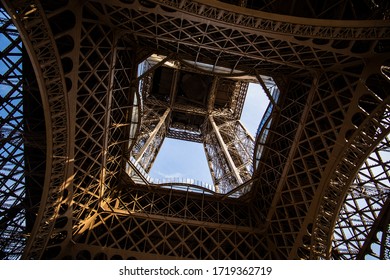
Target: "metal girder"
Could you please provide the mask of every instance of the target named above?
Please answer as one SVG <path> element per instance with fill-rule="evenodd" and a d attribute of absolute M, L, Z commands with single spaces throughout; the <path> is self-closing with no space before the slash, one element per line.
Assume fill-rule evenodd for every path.
<path fill-rule="evenodd" d="M 136 159 L 136 162 L 140 164 L 147 173 L 150 170 L 161 146 L 166 134 L 167 127 L 167 118 L 170 113 L 170 107 L 165 107 L 159 108 L 159 111 L 155 110 L 157 107 L 150 107 L 149 108 L 147 104 L 144 108 L 144 113 L 143 118 L 141 122 L 141 132 L 140 136 L 135 145 L 131 153 Z M 154 130 L 150 130 L 151 127 Z"/>
<path fill-rule="evenodd" d="M 232 9 L 231 5 L 215 0 L 210 1 L 206 0 L 189 1 L 189 0 L 174 1 L 158 0 L 152 0 L 152 2 L 180 10 L 187 13 L 197 13 L 203 18 L 213 19 L 221 22 L 233 24 L 236 26 L 241 26 L 245 28 L 255 28 L 262 31 L 280 33 L 284 34 L 288 32 L 294 36 L 298 36 L 320 38 L 344 38 L 342 39 L 357 38 L 367 39 L 374 38 L 385 38 L 390 36 L 386 23 L 382 20 L 370 21 L 367 25 L 363 27 L 361 22 L 357 21 L 351 21 L 347 23 L 341 23 L 338 21 L 333 21 L 317 19 L 309 19 L 298 17 L 292 17 L 287 15 L 283 16 L 284 22 L 280 18 L 257 10 L 254 17 L 252 9 L 252 14 L 246 13 L 245 8 L 237 7 Z M 377 27 L 384 28 L 378 32 Z"/>
<path fill-rule="evenodd" d="M 280 109 L 270 91 L 257 71 L 256 70 L 256 75 L 257 79 L 262 87 L 268 98 L 270 102 L 275 109 L 279 111 Z"/>
<path fill-rule="evenodd" d="M 389 229 L 390 221 L 389 212 L 390 214 L 389 207 L 390 201 L 387 196 L 387 199 L 384 204 L 383 204 L 379 214 L 373 222 L 369 223 L 364 219 L 361 221 L 365 221 L 364 225 L 368 224 L 372 226 L 369 231 L 364 231 L 367 235 L 365 240 L 363 241 L 363 245 L 358 247 L 351 247 L 347 246 L 349 252 L 341 252 L 338 250 L 335 254 L 337 258 L 341 258 L 340 253 L 344 253 L 350 254 L 353 249 L 359 253 L 355 256 L 352 256 L 352 258 L 361 259 L 365 259 L 368 257 L 373 256 L 377 259 L 390 259 L 389 250 L 390 245 L 388 241 L 389 235 Z M 377 244 L 380 248 L 379 252 L 374 249 L 374 251 L 371 247 Z M 381 234 L 383 236 L 378 236 Z M 350 248 L 354 248 L 351 250 Z"/>
<path fill-rule="evenodd" d="M 352 0 L 339 0 L 323 1 L 320 3 L 314 0 L 306 0 L 298 2 L 296 1 L 291 1 L 287 3 L 283 2 L 283 0 L 273 0 L 269 1 L 221 1 L 224 2 L 228 2 L 238 6 L 242 6 L 242 2 L 246 3 L 245 7 L 270 13 L 278 11 L 278 13 L 284 15 L 297 16 L 307 18 L 330 19 L 347 19 L 351 20 L 364 18 L 367 19 L 376 19 L 389 18 L 390 14 L 390 7 L 387 2 L 383 0 L 374 1 L 362 1 L 357 4 Z"/>
<path fill-rule="evenodd" d="M 206 156 L 217 193 L 227 194 L 232 192 L 238 186 L 250 180 L 252 173 L 252 156 L 254 144 L 254 140 L 242 124 L 237 120 L 230 120 L 227 116 L 225 120 L 221 115 L 216 116 L 210 115 L 209 119 L 204 128 L 205 139 L 204 144 Z M 248 191 L 248 188 L 243 188 L 235 194 L 242 195 Z M 215 122 L 218 117 L 218 124 Z"/>
<path fill-rule="evenodd" d="M 216 91 L 219 78 L 218 77 L 214 77 L 212 85 L 210 91 L 208 99 L 208 104 L 207 109 L 209 115 L 213 110 L 215 102 L 216 95 Z"/>
<path fill-rule="evenodd" d="M 100 200 L 104 197 L 104 193 L 106 188 L 107 179 L 106 176 L 109 172 L 107 169 L 107 159 L 109 155 L 109 151 L 108 151 L 110 132 L 112 108 L 112 103 L 114 102 L 113 98 L 114 82 L 115 68 L 117 56 L 117 47 L 118 41 L 117 43 L 118 38 L 116 36 L 113 40 L 110 53 L 111 52 L 113 59 L 110 61 L 108 77 L 107 94 L 105 98 L 106 109 L 102 121 L 103 130 L 102 149 L 102 166 L 100 178 L 99 194 Z"/>
<path fill-rule="evenodd" d="M 153 141 L 155 141 L 155 138 L 158 133 L 159 133 L 161 128 L 163 128 L 165 131 L 165 127 L 162 126 L 165 124 L 167 117 L 168 116 L 170 112 L 170 108 L 167 108 L 163 114 L 152 132 L 148 135 L 147 140 L 144 144 L 141 149 L 137 154 L 137 161 L 135 162 L 139 163 L 142 159 L 146 150 L 147 150 Z"/>
<path fill-rule="evenodd" d="M 139 4 L 135 2 L 126 6 L 121 3 L 116 3 L 117 7 L 111 14 L 120 15 L 117 19 L 112 19 L 113 23 L 137 37 L 141 43 L 150 46 L 158 46 L 161 52 L 176 53 L 180 52 L 182 57 L 191 57 L 191 53 L 196 53 L 196 61 L 207 62 L 212 65 L 225 65 L 229 68 L 250 71 L 255 68 L 260 68 L 269 75 L 279 73 L 289 74 L 302 73 L 307 69 L 326 69 L 330 67 L 338 67 L 343 63 L 354 58 L 358 59 L 374 48 L 378 49 L 383 42 L 373 41 L 371 46 L 362 45 L 353 38 L 334 37 L 326 44 L 320 40 L 313 43 L 310 39 L 300 39 L 291 35 L 290 30 L 284 30 L 279 33 L 269 33 L 262 31 L 258 27 L 250 28 L 247 24 L 243 25 L 236 24 L 245 14 L 238 14 L 231 19 L 235 18 L 235 31 L 224 23 L 225 16 L 220 19 L 211 16 L 207 18 L 214 21 L 213 25 L 206 25 L 197 11 L 205 12 L 207 5 L 192 1 L 188 3 L 184 2 L 184 6 L 180 6 L 186 16 L 180 23 L 168 12 L 159 10 L 158 14 L 164 20 L 155 21 L 153 14 L 156 13 L 156 9 L 143 7 L 143 12 L 132 12 L 133 19 L 130 26 L 129 21 L 118 21 L 119 18 L 129 18 L 128 8 Z M 221 8 L 210 6 L 210 11 L 214 11 L 216 15 L 232 12 Z M 357 27 L 356 31 L 347 30 L 347 33 L 354 32 L 360 34 L 371 28 Z M 313 34 L 320 29 L 314 26 L 307 28 L 308 34 Z M 343 28 L 333 27 L 337 32 L 346 30 L 344 25 Z M 289 50 L 282 54 L 278 53 L 278 49 Z M 275 29 L 279 24 L 270 24 L 270 28 Z M 383 24 L 383 30 L 387 30 L 384 21 L 377 21 Z M 226 46 L 226 49 L 221 51 L 221 46 Z M 133 30 L 134 25 L 141 28 Z M 328 30 L 333 28 L 329 26 L 324 28 Z M 214 2 L 215 5 L 220 5 L 220 2 Z M 292 30 L 300 29 L 293 26 Z M 374 22 L 372 28 L 377 28 Z M 214 62 L 211 57 L 217 57 Z M 173 30 L 182 30 L 177 33 Z M 310 61 L 309 66 L 305 61 Z M 317 38 L 317 35 L 309 35 Z M 268 55 L 260 55 L 265 52 Z M 303 55 L 307 58 L 302 60 Z M 159 29 L 153 27 L 157 25 Z"/>
<path fill-rule="evenodd" d="M 41 206 L 32 232 L 27 244 L 24 253 L 24 258 L 41 258 L 43 253 L 44 248 L 48 242 L 62 201 L 62 193 L 67 187 L 67 179 L 69 175 L 68 156 L 69 147 L 68 136 L 69 130 L 67 100 L 63 70 L 58 66 L 61 65 L 58 51 L 55 45 L 55 39 L 51 31 L 47 29 L 48 25 L 47 19 L 39 2 L 33 1 L 29 1 L 29 3 L 5 3 L 6 8 L 13 17 L 14 22 L 21 34 L 23 40 L 33 64 L 44 105 L 48 111 L 45 111 L 47 152 L 46 164 L 47 168 L 45 185 L 43 186 L 42 201 L 43 208 Z M 27 39 L 27 33 L 31 36 Z"/>
<path fill-rule="evenodd" d="M 110 246 L 108 258 L 171 256 L 178 258 L 236 259 L 307 258 L 357 258 L 368 252 L 369 244 L 380 244 L 380 259 L 388 254 L 388 232 L 384 233 L 385 218 L 376 207 L 386 208 L 384 183 L 367 197 L 367 187 L 350 189 L 354 181 L 374 184 L 390 176 L 386 172 L 380 179 L 370 171 L 389 164 L 369 155 L 388 133 L 389 100 L 387 93 L 389 21 L 378 18 L 387 12 L 368 11 L 373 20 L 367 20 L 359 4 L 353 8 L 349 0 L 337 11 L 333 2 L 325 0 L 321 9 L 312 1 L 305 1 L 309 18 L 283 15 L 298 13 L 295 1 L 283 8 L 278 5 L 278 0 L 258 4 L 260 12 L 250 9 L 255 4 L 238 1 L 236 6 L 218 1 L 149 1 L 150 7 L 142 1 L 66 1 L 56 4 L 51 1 L 2 1 L 14 20 L 34 68 L 38 84 L 45 118 L 34 124 L 45 126 L 46 141 L 30 132 L 24 134 L 20 123 L 10 130 L 2 130 L 8 154 L 0 161 L 11 174 L 3 177 L 15 183 L 11 189 L 2 188 L 1 204 L 4 224 L 15 226 L 1 240 L 13 247 L 5 258 L 18 258 L 24 248 L 24 258 L 101 258 L 103 249 Z M 187 103 L 173 104 L 177 83 L 174 79 L 170 94 L 171 103 L 149 98 L 153 70 L 142 76 L 141 92 L 137 93 L 133 83 L 137 80 L 135 60 L 142 54 L 174 55 L 178 61 L 212 66 L 212 70 L 203 75 L 218 76 L 218 69 L 225 69 L 219 80 L 236 78 L 241 75 L 271 75 L 280 87 L 280 100 L 270 98 L 274 110 L 258 140 L 255 176 L 246 182 L 253 141 L 238 121 L 247 87 L 246 81 L 235 82 L 227 108 L 213 111 L 214 124 L 205 124 L 211 132 L 216 127 L 219 134 L 205 133 L 203 141 L 214 179 L 227 194 L 214 196 L 206 191 L 194 194 L 184 188 L 128 185 L 122 179 L 129 148 L 139 149 L 134 140 L 137 135 L 143 142 L 166 109 L 199 117 L 209 116 L 214 97 L 218 99 L 218 82 L 215 78 L 204 107 L 200 108 Z M 47 157 L 39 162 L 36 174 L 41 174 L 44 182 L 29 174 L 28 178 L 43 190 L 41 203 L 27 192 L 37 218 L 27 220 L 36 226 L 25 235 L 19 235 L 23 228 L 13 215 L 21 204 L 8 205 L 11 197 L 24 198 L 22 178 L 17 178 L 24 167 L 19 158 L 24 137 L 46 151 Z M 6 95 L 3 99 L 11 109 L 8 114 L 10 122 L 19 122 L 17 96 Z M 1 55 L 12 70 L 20 65 L 9 51 L 21 42 L 8 37 L 11 42 Z M 12 92 L 20 87 L 11 81 L 25 78 L 11 70 L 1 74 Z M 2 21 L 2 33 L 15 36 L 15 30 Z M 383 233 L 379 243 L 372 235 L 380 228 Z M 230 189 L 238 184 L 237 177 L 241 177 L 243 184 L 237 192 Z M 138 134 L 139 114 L 143 114 L 143 126 Z M 367 158 L 370 163 L 360 172 L 359 167 Z M 361 219 L 363 226 L 355 223 L 351 217 Z M 25 114 L 25 120 L 31 125 L 31 115 Z M 228 161 L 221 156 L 224 152 L 231 157 Z M 364 200 L 366 205 L 360 208 L 357 203 Z M 234 196 L 243 189 L 244 197 Z M 319 77 L 312 85 L 313 73 Z M 353 232 L 353 236 L 345 235 L 346 230 Z"/>
<path fill-rule="evenodd" d="M 388 186 L 389 154 L 389 138 L 387 135 L 373 151 L 360 168 L 350 188 L 343 204 L 341 207 L 340 214 L 337 220 L 333 237 L 332 257 L 340 259 L 357 259 L 374 258 L 383 259 L 387 257 L 383 254 L 390 245 L 385 242 L 386 238 L 382 240 L 378 237 L 381 232 L 385 236 L 390 221 L 388 213 L 390 190 Z M 380 250 L 373 250 L 374 246 L 380 247 Z"/>
<path fill-rule="evenodd" d="M 209 120 L 211 124 L 212 129 L 213 129 L 210 133 L 214 133 L 216 136 L 218 143 L 220 146 L 231 172 L 233 173 L 237 181 L 238 186 L 239 185 L 243 183 L 243 181 L 234 162 L 222 137 L 220 133 L 219 129 L 214 120 L 213 116 L 209 116 Z"/>
<path fill-rule="evenodd" d="M 101 246 L 105 243 L 107 258 L 111 259 L 112 255 L 118 254 L 124 259 L 129 257 L 142 258 L 156 258 L 168 258 L 173 255 L 177 258 L 196 258 L 197 252 L 201 252 L 202 259 L 232 259 L 236 258 L 257 259 L 272 253 L 261 249 L 266 246 L 267 242 L 262 235 L 262 231 L 252 227 L 248 215 L 248 208 L 231 199 L 217 200 L 204 193 L 202 194 L 174 191 L 174 188 L 145 190 L 147 189 L 136 187 L 131 190 L 123 192 L 105 206 L 105 211 L 95 216 L 89 227 L 88 231 L 78 233 L 75 237 L 77 254 L 72 252 L 77 260 L 82 247 L 84 253 L 89 253 L 91 259 L 101 253 Z M 231 247 L 228 242 L 232 236 L 238 240 L 237 249 Z M 65 251 L 64 256 L 70 253 Z"/>
<path fill-rule="evenodd" d="M 268 211 L 267 222 L 268 223 L 270 222 L 274 213 L 277 204 L 280 199 L 281 192 L 281 188 L 286 184 L 288 170 L 291 168 L 293 160 L 295 154 L 302 136 L 304 124 L 305 124 L 308 116 L 310 108 L 311 108 L 315 93 L 318 89 L 318 77 L 313 77 L 312 84 L 310 90 L 307 95 L 306 102 L 297 128 L 295 133 L 295 137 L 290 146 L 290 150 L 287 156 L 283 171 L 281 172 L 279 181 L 277 186 L 275 192 L 270 210 Z"/>
<path fill-rule="evenodd" d="M 0 77 L 1 95 L 0 106 L 1 110 L 0 127 L 0 194 L 0 259 L 20 259 L 26 242 L 24 235 L 26 231 L 25 214 L 28 209 L 24 203 L 26 192 L 24 169 L 25 169 L 24 148 L 23 136 L 25 132 L 22 113 L 23 109 L 22 74 L 23 63 L 22 58 L 21 39 L 10 18 L 4 10 L 0 9 L 0 39 L 3 45 L 0 54 L 0 61 L 2 65 L 0 69 Z"/>

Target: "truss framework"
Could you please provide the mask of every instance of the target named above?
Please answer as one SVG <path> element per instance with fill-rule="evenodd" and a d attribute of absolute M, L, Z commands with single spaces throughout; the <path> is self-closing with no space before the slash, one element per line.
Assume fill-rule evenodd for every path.
<path fill-rule="evenodd" d="M 390 30 L 385 7 L 381 11 L 370 9 L 367 17 L 359 5 L 354 10 L 346 0 L 339 16 L 335 15 L 334 1 L 325 1 L 325 12 L 319 15 L 313 1 L 307 1 L 311 18 L 287 17 L 282 22 L 275 16 L 287 13 L 274 2 L 267 4 L 261 0 L 261 10 L 272 13 L 258 12 L 216 1 L 118 1 L 2 1 L 21 37 L 17 36 L 7 17 L 0 23 L 9 45 L 1 51 L 1 59 L 10 70 L 2 71 L 2 83 L 12 84 L 1 98 L 7 115 L 0 120 L 16 129 L 3 129 L 1 165 L 11 169 L 1 180 L 1 231 L 8 231 L 1 240 L 2 258 L 201 258 L 208 259 L 363 258 L 367 255 L 384 259 L 389 255 L 388 210 L 388 162 L 381 154 L 387 153 L 389 126 L 389 82 L 386 76 L 390 58 L 388 44 Z M 266 123 L 259 132 L 255 144 L 256 155 L 250 191 L 241 188 L 245 194 L 238 199 L 199 188 L 195 193 L 190 185 L 158 187 L 152 184 L 147 188 L 130 180 L 124 171 L 137 136 L 142 136 L 142 115 L 156 113 L 156 107 L 169 108 L 160 100 L 148 102 L 137 90 L 137 65 L 155 52 L 183 63 L 191 62 L 199 69 L 207 63 L 219 79 L 242 75 L 269 75 L 280 88 L 280 95 Z M 212 116 L 238 174 L 245 178 L 252 146 L 239 147 L 246 135 L 241 126 L 221 110 Z M 226 161 L 220 164 L 217 135 L 208 133 L 208 159 L 218 180 L 237 180 Z M 36 109 L 26 113 L 29 102 L 20 88 L 23 79 L 30 86 L 26 88 L 35 99 Z M 21 50 L 21 38 L 32 65 L 23 62 L 23 77 L 20 71 L 22 57 L 27 58 Z M 214 98 L 210 98 L 208 106 L 196 113 L 207 115 Z M 288 9 L 294 14 L 298 12 L 293 3 Z M 351 10 L 354 21 L 345 22 Z M 220 69 L 231 69 L 230 73 L 220 74 Z M 182 104 L 177 110 L 189 110 L 188 106 Z M 150 90 L 145 82 L 141 92 Z M 341 19 L 323 21 L 324 17 Z M 23 123 L 18 113 L 23 110 Z M 153 133 L 152 126 L 143 126 Z M 31 200 L 24 205 L 25 197 Z"/>
<path fill-rule="evenodd" d="M 1 238 L 0 249 L 1 259 L 17 259 L 22 253 L 25 246 L 26 239 L 24 236 L 26 224 L 26 210 L 24 204 L 26 193 L 24 171 L 25 166 L 24 149 L 25 144 L 23 140 L 24 131 L 23 118 L 23 84 L 22 73 L 23 65 L 21 40 L 16 28 L 4 10 L 0 10 L 1 24 L 1 64 L 0 68 L 1 80 L 1 142 L 0 151 L 1 163 L 0 168 L 1 172 L 0 187 L 1 192 L 0 201 L 0 232 Z"/>
<path fill-rule="evenodd" d="M 141 173 L 149 172 L 157 156 L 165 137 L 197 142 L 203 142 L 211 174 L 214 184 L 213 191 L 225 194 L 233 190 L 238 186 L 250 180 L 253 171 L 252 166 L 252 159 L 254 140 L 239 120 L 248 87 L 248 82 L 240 80 L 230 80 L 225 77 L 213 74 L 209 66 L 201 72 L 196 68 L 188 63 L 171 59 L 167 57 L 158 62 L 153 61 L 153 56 L 142 63 L 142 72 L 140 82 L 140 92 L 143 96 L 144 104 L 140 135 L 131 153 L 136 160 L 130 174 L 135 181 L 139 177 L 137 167 Z M 185 103 L 177 97 L 181 85 L 179 76 L 191 77 L 188 73 L 208 73 L 213 81 L 209 91 L 209 96 L 204 107 L 199 106 L 192 101 Z M 171 84 L 167 83 L 166 87 L 170 89 L 165 95 L 155 93 L 153 76 L 159 67 L 163 67 L 166 62 L 173 66 L 173 71 Z M 182 121 L 174 117 L 175 112 L 186 115 L 187 120 Z M 144 184 L 154 180 L 145 174 Z M 200 119 L 202 123 L 188 121 L 191 117 Z M 225 107 L 216 107 L 220 103 Z M 183 63 L 185 71 L 180 67 Z M 168 73 L 164 78 L 169 79 Z"/>
<path fill-rule="evenodd" d="M 388 174 L 389 170 L 389 164 L 390 140 L 387 135 L 373 151 L 360 168 L 358 174 L 355 178 L 340 211 L 336 226 L 334 233 L 333 244 L 333 252 L 338 254 L 336 258 L 352 259 L 370 257 L 378 259 L 389 259 L 388 226 L 390 222 L 388 216 L 389 178 Z"/>

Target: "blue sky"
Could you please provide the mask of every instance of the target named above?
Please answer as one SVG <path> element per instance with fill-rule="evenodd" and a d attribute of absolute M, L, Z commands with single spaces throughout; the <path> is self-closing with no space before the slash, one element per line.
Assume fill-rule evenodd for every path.
<path fill-rule="evenodd" d="M 213 184 L 207 162 L 203 146 L 203 144 L 165 138 L 164 142 L 153 166 L 149 174 L 152 178 L 158 179 L 171 178 L 189 178 L 202 181 L 203 183 Z M 259 123 L 268 105 L 268 99 L 259 84 L 250 84 L 244 106 L 241 121 L 248 130 L 254 137 Z"/>

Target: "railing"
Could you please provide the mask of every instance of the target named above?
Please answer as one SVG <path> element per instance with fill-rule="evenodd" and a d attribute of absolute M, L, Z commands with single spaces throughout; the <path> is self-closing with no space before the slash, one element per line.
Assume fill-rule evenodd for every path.
<path fill-rule="evenodd" d="M 164 186 L 166 187 L 171 185 L 177 188 L 180 186 L 186 186 L 191 187 L 192 191 L 198 192 L 202 190 L 205 191 L 209 191 L 213 193 L 215 192 L 215 186 L 198 180 L 187 178 L 172 178 L 158 179 L 150 177 L 148 173 L 144 169 L 137 161 L 134 157 L 131 156 L 127 166 L 127 172 L 130 177 L 134 178 L 138 177 L 145 185 L 151 185 L 151 184 L 155 185 Z"/>
<path fill-rule="evenodd" d="M 240 186 L 234 189 L 227 193 L 217 193 L 214 185 L 206 183 L 202 181 L 189 178 L 163 178 L 165 179 L 152 178 L 137 161 L 134 157 L 131 156 L 128 162 L 126 172 L 133 180 L 137 178 L 141 179 L 137 182 L 148 186 L 152 185 L 158 187 L 166 189 L 171 189 L 181 191 L 186 191 L 211 195 L 218 195 L 224 197 L 234 198 L 238 198 L 247 193 L 251 188 L 253 182 L 254 181 L 250 180 L 244 183 Z"/>
<path fill-rule="evenodd" d="M 201 187 L 201 188 L 215 192 L 215 186 L 198 180 L 187 178 L 168 178 L 160 179 L 152 178 L 152 184 L 161 185 L 179 185 L 192 186 Z"/>

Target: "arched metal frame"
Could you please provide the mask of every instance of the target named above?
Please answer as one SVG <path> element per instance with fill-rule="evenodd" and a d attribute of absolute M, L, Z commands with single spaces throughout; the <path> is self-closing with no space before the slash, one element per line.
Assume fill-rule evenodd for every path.
<path fill-rule="evenodd" d="M 361 167 L 348 192 L 339 214 L 334 233 L 332 251 L 337 253 L 336 258 L 351 259 L 362 259 L 366 258 L 383 259 L 389 259 L 389 244 L 388 240 L 389 230 L 389 207 L 388 209 L 390 186 L 389 182 L 390 140 L 388 134 L 377 146 L 365 161 Z"/>
<path fill-rule="evenodd" d="M 389 126 L 389 83 L 384 74 L 390 54 L 387 44 L 390 34 L 388 6 L 380 1 L 381 10 L 366 3 L 353 6 L 351 1 L 343 1 L 341 10 L 326 0 L 324 12 L 311 1 L 305 1 L 304 17 L 299 17 L 299 12 L 293 4 L 287 10 L 274 1 L 270 3 L 247 4 L 247 8 L 218 1 L 87 1 L 81 4 L 76 1 L 41 2 L 32 0 L 23 2 L 3 1 L 7 11 L 13 18 L 30 58 L 35 74 L 45 117 L 45 139 L 34 138 L 18 125 L 16 130 L 6 130 L 9 136 L 2 146 L 2 165 L 14 162 L 16 168 L 1 181 L 1 230 L 11 230 L 11 234 L 2 239 L 3 258 L 19 258 L 23 247 L 23 258 L 197 258 L 206 259 L 363 258 L 368 255 L 378 258 L 388 258 L 388 162 L 380 155 L 387 151 Z M 234 73 L 271 76 L 280 89 L 280 97 L 274 110 L 266 139 L 258 140 L 255 149 L 260 150 L 250 192 L 238 199 L 227 196 L 220 197 L 174 189 L 146 189 L 139 185 L 131 185 L 123 171 L 129 159 L 128 154 L 141 123 L 139 115 L 144 101 L 137 93 L 135 81 L 138 64 L 156 51 L 167 56 L 176 53 L 180 60 L 230 69 Z M 38 214 L 30 231 L 24 228 L 23 216 L 30 208 L 19 203 L 25 198 L 22 179 L 9 187 L 11 178 L 25 168 L 26 162 L 16 162 L 12 152 L 4 152 L 12 142 L 18 154 L 23 148 L 22 134 L 45 150 L 40 206 L 31 212 Z M 10 60 L 12 53 L 7 49 L 0 54 L 12 71 L 2 73 L 2 82 L 20 78 L 20 61 Z M 18 79 L 14 97 L 7 96 L 4 106 L 21 111 Z M 20 51 L 20 41 L 15 37 L 7 37 L 12 46 Z M 9 110 L 7 117 L 8 125 L 19 116 Z M 2 21 L 2 33 L 10 32 L 7 21 Z M 369 172 L 380 167 L 379 173 Z"/>
<path fill-rule="evenodd" d="M 0 38 L 1 46 L 0 82 L 1 106 L 1 144 L 0 149 L 1 163 L 0 168 L 1 172 L 0 187 L 1 192 L 0 207 L 0 233 L 1 237 L 0 248 L 1 259 L 15 259 L 19 258 L 24 249 L 26 241 L 25 233 L 26 223 L 26 210 L 24 204 L 26 194 L 24 173 L 25 165 L 24 152 L 25 144 L 24 146 L 23 103 L 23 71 L 22 48 L 21 39 L 16 28 L 13 24 L 8 14 L 2 9 L 0 10 L 1 30 Z"/>

